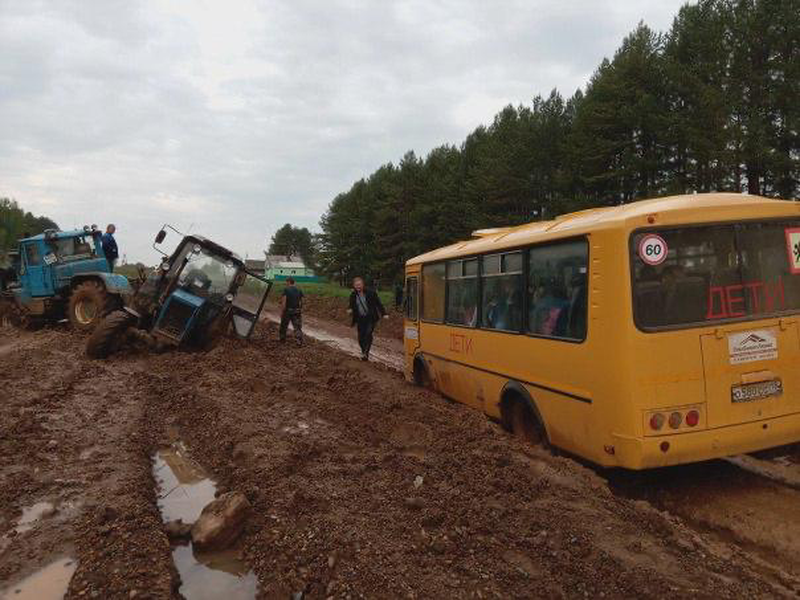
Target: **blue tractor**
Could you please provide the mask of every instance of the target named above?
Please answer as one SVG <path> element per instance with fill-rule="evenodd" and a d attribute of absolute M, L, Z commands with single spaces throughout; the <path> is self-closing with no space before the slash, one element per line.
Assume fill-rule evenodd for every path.
<path fill-rule="evenodd" d="M 75 329 L 90 331 L 110 312 L 123 305 L 123 296 L 131 294 L 132 289 L 126 277 L 112 273 L 102 248 L 100 232 L 95 228 L 85 227 L 79 230 L 67 231 L 48 230 L 41 234 L 20 240 L 17 251 L 10 253 L 11 267 L 0 271 L 0 321 L 21 326 L 67 318 Z"/>
<path fill-rule="evenodd" d="M 250 336 L 259 318 L 272 284 L 260 275 L 247 270 L 243 260 L 231 251 L 199 235 L 185 235 L 172 254 L 168 255 L 157 248 L 167 236 L 166 227 L 181 235 L 176 229 L 165 225 L 156 237 L 153 247 L 164 255 L 160 267 L 153 271 L 122 309 L 110 313 L 95 329 L 87 341 L 86 352 L 91 358 L 106 358 L 126 344 L 141 345 L 158 351 L 173 347 L 208 350 L 225 334 L 231 330 L 239 337 L 246 339 Z"/>

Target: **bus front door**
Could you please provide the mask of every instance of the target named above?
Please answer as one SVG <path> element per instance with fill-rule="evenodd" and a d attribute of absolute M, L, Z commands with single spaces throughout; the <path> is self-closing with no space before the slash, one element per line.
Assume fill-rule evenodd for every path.
<path fill-rule="evenodd" d="M 406 280 L 405 287 L 404 310 L 404 343 L 406 375 L 410 378 L 413 374 L 413 360 L 419 346 L 420 327 L 419 326 L 419 279 L 418 274 L 408 274 Z"/>

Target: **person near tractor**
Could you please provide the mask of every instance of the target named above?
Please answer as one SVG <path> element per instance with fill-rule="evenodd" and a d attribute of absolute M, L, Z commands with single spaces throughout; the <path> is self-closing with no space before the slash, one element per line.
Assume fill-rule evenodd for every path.
<path fill-rule="evenodd" d="M 377 293 L 373 290 L 365 287 L 364 280 L 360 277 L 356 277 L 353 281 L 353 290 L 350 296 L 348 312 L 352 315 L 352 326 L 357 326 L 359 343 L 362 353 L 361 359 L 365 361 L 369 360 L 369 355 L 373 339 L 374 328 L 381 318 L 388 318 L 386 311 Z"/>
<path fill-rule="evenodd" d="M 118 247 L 114 237 L 116 229 L 114 224 L 109 224 L 106 229 L 106 233 L 102 235 L 101 240 L 102 248 L 109 265 L 110 272 L 113 272 L 116 261 L 118 258 Z"/>
<path fill-rule="evenodd" d="M 291 322 L 295 337 L 298 345 L 302 345 L 303 338 L 302 329 L 302 312 L 303 292 L 295 286 L 294 278 L 290 277 L 286 279 L 286 284 L 280 300 L 281 310 L 281 318 L 279 331 L 280 341 L 285 342 L 289 323 Z"/>

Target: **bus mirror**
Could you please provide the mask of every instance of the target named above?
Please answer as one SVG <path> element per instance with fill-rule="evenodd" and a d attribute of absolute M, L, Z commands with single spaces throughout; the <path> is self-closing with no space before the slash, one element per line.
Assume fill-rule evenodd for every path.
<path fill-rule="evenodd" d="M 167 232 L 163 229 L 158 232 L 158 233 L 155 238 L 155 244 L 159 244 L 163 242 L 166 236 Z"/>

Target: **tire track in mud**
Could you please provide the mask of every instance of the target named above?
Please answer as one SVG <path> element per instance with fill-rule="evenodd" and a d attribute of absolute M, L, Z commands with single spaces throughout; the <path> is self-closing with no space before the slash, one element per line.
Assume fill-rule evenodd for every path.
<path fill-rule="evenodd" d="M 655 508 L 676 516 L 693 529 L 713 540 L 738 548 L 749 557 L 755 568 L 768 575 L 777 577 L 796 593 L 800 593 L 800 490 L 773 476 L 768 464 L 758 470 L 754 468 L 758 460 L 743 457 L 738 460 L 717 460 L 638 473 L 624 472 L 605 473 L 611 489 L 622 496 L 647 502 Z M 793 475 L 800 475 L 800 466 Z"/>
<path fill-rule="evenodd" d="M 249 345 L 226 343 L 205 356 L 177 354 L 164 361 L 150 361 L 149 422 L 160 425 L 161 443 L 180 436 L 224 490 L 244 491 L 255 510 L 240 546 L 246 561 L 258 574 L 264 598 L 303 592 L 314 598 L 328 595 L 438 597 L 579 596 L 690 596 L 793 595 L 794 580 L 779 572 L 754 569 L 743 551 L 691 530 L 648 504 L 612 496 L 605 481 L 570 460 L 551 457 L 511 440 L 480 414 L 406 385 L 400 377 L 379 366 L 360 363 L 313 342 L 301 350 L 276 344 L 274 327 L 261 327 Z"/>
<path fill-rule="evenodd" d="M 169 598 L 173 579 L 169 549 L 158 518 L 147 456 L 142 450 L 141 417 L 144 400 L 138 393 L 141 360 L 103 363 L 89 362 L 83 355 L 83 337 L 69 331 L 45 330 L 31 334 L 12 335 L 14 350 L 2 358 L 9 394 L 0 408 L 1 437 L 0 513 L 9 542 L 0 553 L 0 590 L 63 555 L 78 564 L 68 588 L 66 598 L 130 598 L 132 592 Z M 42 500 L 54 506 L 46 517 L 32 524 L 31 530 L 15 535 L 13 525 L 22 509 Z"/>

